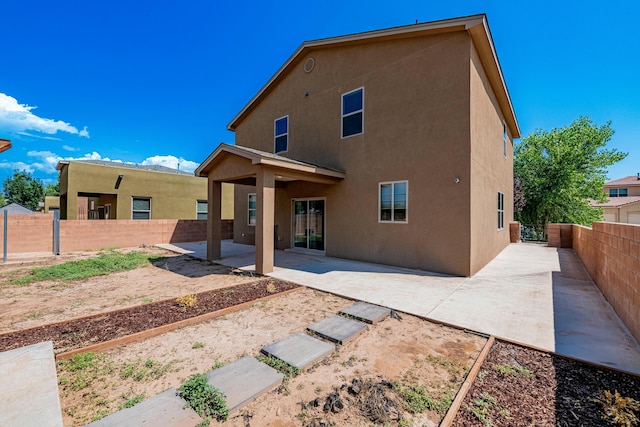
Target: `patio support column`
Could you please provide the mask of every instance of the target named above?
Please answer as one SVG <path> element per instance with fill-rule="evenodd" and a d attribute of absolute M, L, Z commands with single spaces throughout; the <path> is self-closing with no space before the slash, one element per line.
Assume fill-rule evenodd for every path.
<path fill-rule="evenodd" d="M 261 168 L 256 177 L 256 199 L 257 203 L 255 244 L 256 250 L 256 273 L 261 274 L 265 274 L 273 272 L 274 255 L 274 226 L 275 204 L 275 176 L 273 172 L 265 168 Z"/>
<path fill-rule="evenodd" d="M 221 182 L 211 181 L 208 186 L 208 202 L 207 225 L 207 260 L 211 261 L 221 259 L 221 239 L 222 235 L 221 226 L 221 212 L 222 186 Z"/>

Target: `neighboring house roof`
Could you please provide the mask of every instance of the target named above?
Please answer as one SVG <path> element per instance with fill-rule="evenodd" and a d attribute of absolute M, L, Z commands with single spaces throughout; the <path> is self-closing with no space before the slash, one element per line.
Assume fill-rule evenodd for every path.
<path fill-rule="evenodd" d="M 8 214 L 32 214 L 35 212 L 19 204 L 15 203 L 12 203 L 8 205 L 1 208 L 0 207 L 0 211 L 4 211 L 6 210 Z"/>
<path fill-rule="evenodd" d="M 63 165 L 67 165 L 71 162 L 78 162 L 114 167 L 150 171 L 166 173 L 187 175 L 193 177 L 193 173 L 158 165 L 140 165 L 133 163 L 116 162 L 101 160 L 64 160 L 59 162 L 56 168 L 58 170 L 62 169 Z"/>
<path fill-rule="evenodd" d="M 634 175 L 610 181 L 606 183 L 605 182 L 605 187 L 620 186 L 640 186 L 640 173 L 638 176 Z"/>
<path fill-rule="evenodd" d="M 10 140 L 0 138 L 0 152 L 6 151 L 12 147 Z"/>
<path fill-rule="evenodd" d="M 590 204 L 595 207 L 608 208 L 618 208 L 627 205 L 640 202 L 640 196 L 629 196 L 625 197 L 616 197 L 608 199 L 606 203 L 599 203 L 595 201 L 590 201 Z"/>
<path fill-rule="evenodd" d="M 228 153 L 249 159 L 254 164 L 270 165 L 298 171 L 322 175 L 337 178 L 345 178 L 344 172 L 292 159 L 279 155 L 250 148 L 221 143 L 216 149 L 195 171 L 195 176 L 206 176 L 205 172 L 208 168 L 218 157 L 224 153 Z"/>
<path fill-rule="evenodd" d="M 288 72 L 293 69 L 296 64 L 303 60 L 306 53 L 311 50 L 336 47 L 385 40 L 420 36 L 458 31 L 468 31 L 477 50 L 484 68 L 513 137 L 517 138 L 521 136 L 519 127 L 497 56 L 485 13 L 471 16 L 410 25 L 343 36 L 321 39 L 302 43 L 292 55 L 249 102 L 233 119 L 228 125 L 228 129 L 233 131 L 248 112 L 253 109 Z"/>

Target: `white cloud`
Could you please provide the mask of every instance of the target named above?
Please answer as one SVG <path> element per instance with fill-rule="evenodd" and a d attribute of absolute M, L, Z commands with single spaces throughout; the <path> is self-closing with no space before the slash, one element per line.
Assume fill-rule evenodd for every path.
<path fill-rule="evenodd" d="M 72 125 L 61 120 L 57 120 L 39 117 L 31 111 L 38 107 L 18 103 L 17 99 L 0 92 L 0 129 L 19 133 L 28 130 L 35 131 L 51 135 L 55 134 L 60 131 L 78 135 L 82 137 L 89 138 L 89 133 L 86 126 L 81 130 Z M 26 134 L 30 137 L 36 135 Z"/>
<path fill-rule="evenodd" d="M 29 164 L 22 162 L 9 162 L 3 161 L 5 162 L 0 162 L 0 168 L 5 169 L 25 171 L 29 173 L 33 173 L 35 170 L 31 164 Z"/>
<path fill-rule="evenodd" d="M 61 138 L 46 136 L 42 136 L 29 133 L 25 132 L 16 132 L 17 134 L 34 138 L 43 139 L 48 140 L 61 141 Z"/>
<path fill-rule="evenodd" d="M 75 148 L 67 145 L 63 145 L 62 148 L 67 151 L 72 151 L 70 152 L 78 151 Z"/>
<path fill-rule="evenodd" d="M 200 164 L 183 158 L 178 158 L 172 155 L 161 156 L 160 154 L 155 156 L 149 157 L 142 162 L 141 165 L 158 165 L 181 170 L 189 172 L 193 172 Z"/>

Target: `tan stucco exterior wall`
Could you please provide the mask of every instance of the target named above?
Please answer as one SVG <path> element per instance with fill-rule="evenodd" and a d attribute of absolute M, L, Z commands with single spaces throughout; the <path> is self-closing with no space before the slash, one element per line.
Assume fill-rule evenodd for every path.
<path fill-rule="evenodd" d="M 79 162 L 71 162 L 62 168 L 60 177 L 61 193 L 61 217 L 67 219 L 77 219 L 78 201 L 79 193 L 87 196 L 88 203 L 94 200 L 96 206 L 111 204 L 111 219 L 132 219 L 132 197 L 151 197 L 151 219 L 196 219 L 197 200 L 207 200 L 207 179 L 186 175 L 108 166 Z M 223 190 L 223 212 L 223 219 L 233 219 L 233 185 L 224 185 Z M 124 175 L 119 187 L 115 190 L 115 184 L 119 175 Z"/>
<path fill-rule="evenodd" d="M 470 273 L 474 274 L 490 261 L 510 243 L 509 230 L 509 223 L 513 221 L 513 142 L 508 127 L 504 125 L 504 119 L 500 110 L 492 87 L 485 73 L 474 45 L 471 43 L 470 77 L 471 107 L 470 111 L 471 133 L 471 157 L 470 161 L 471 189 L 470 193 L 471 203 L 470 209 L 471 235 Z M 498 230 L 498 192 L 504 193 L 504 227 Z M 506 156 L 504 146 L 504 133 L 506 127 Z"/>
<path fill-rule="evenodd" d="M 623 223 L 629 223 L 638 224 L 637 219 L 640 215 L 640 203 L 632 203 L 634 204 L 625 205 L 618 208 L 614 207 L 604 207 L 604 217 L 605 221 Z M 631 219 L 629 214 L 633 214 Z"/>
<path fill-rule="evenodd" d="M 640 196 L 640 185 L 617 185 L 613 186 L 605 186 L 604 191 L 608 198 L 609 193 L 609 189 L 615 189 L 626 188 L 628 192 L 628 196 Z"/>
<path fill-rule="evenodd" d="M 476 63 L 477 59 L 471 40 L 466 31 L 426 37 L 384 41 L 347 47 L 311 50 L 295 67 L 236 127 L 236 144 L 273 153 L 273 128 L 275 119 L 289 115 L 289 149 L 284 156 L 346 171 L 346 179 L 332 186 L 312 185 L 302 182 L 283 183 L 276 191 L 276 247 L 290 247 L 292 198 L 326 197 L 326 255 L 463 275 L 471 275 L 509 243 L 508 223 L 512 220 L 512 145 L 509 137 L 509 157 L 502 156 L 502 120 L 493 95 Z M 378 223 L 378 184 L 382 182 L 408 180 L 408 224 Z M 364 86 L 364 134 L 340 139 L 341 94 Z M 246 226 L 248 188 L 237 188 L 235 239 L 250 235 L 251 228 Z M 505 193 L 505 230 L 497 232 L 497 190 Z M 312 73 L 303 72 L 303 62 L 310 55 L 316 60 Z M 491 170 L 495 161 L 502 162 L 496 170 Z"/>

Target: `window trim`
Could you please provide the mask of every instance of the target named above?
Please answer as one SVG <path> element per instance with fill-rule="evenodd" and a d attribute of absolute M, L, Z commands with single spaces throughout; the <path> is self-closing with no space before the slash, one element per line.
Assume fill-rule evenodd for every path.
<path fill-rule="evenodd" d="M 409 187 L 408 180 L 399 180 L 395 181 L 386 181 L 378 183 L 378 198 L 377 202 L 378 218 L 378 223 L 387 224 L 408 224 L 409 210 Z M 406 190 L 405 221 L 396 221 L 394 218 L 394 185 L 398 183 L 406 183 Z M 391 220 L 382 220 L 381 215 L 381 190 L 383 185 L 389 185 L 390 183 L 391 187 L 391 197 L 392 195 L 391 204 Z"/>
<path fill-rule="evenodd" d="M 148 212 L 149 216 L 150 217 L 146 219 L 151 221 L 152 217 L 152 199 L 151 197 L 143 196 L 132 196 L 131 199 L 131 219 L 134 220 L 133 215 L 134 217 L 134 212 Z M 142 199 L 149 200 L 149 209 L 148 211 L 144 210 L 134 210 L 134 200 L 136 199 Z M 140 220 L 140 218 L 139 218 L 135 220 Z"/>
<path fill-rule="evenodd" d="M 256 225 L 255 223 L 253 224 L 250 223 L 250 218 L 251 218 L 250 214 L 251 210 L 256 212 L 256 223 L 257 221 L 257 194 L 255 193 L 248 193 L 247 202 L 247 225 L 253 227 L 257 226 Z M 250 201 L 252 195 L 256 198 L 256 208 L 250 208 Z"/>
<path fill-rule="evenodd" d="M 365 90 L 364 86 L 360 87 L 345 93 L 341 94 L 341 139 L 346 139 L 355 136 L 364 134 L 364 123 L 365 115 L 364 111 L 365 101 Z M 345 136 L 344 133 L 344 118 L 354 115 L 362 112 L 362 128 L 361 132 L 352 134 Z M 362 91 L 362 109 L 354 111 L 347 114 L 344 113 L 344 97 L 358 91 Z"/>
<path fill-rule="evenodd" d="M 624 187 L 620 188 L 609 188 L 609 192 L 608 197 L 610 198 L 615 197 L 613 198 L 622 197 L 628 197 L 628 187 Z M 623 191 L 627 194 L 625 195 L 620 195 L 620 190 L 625 190 Z M 615 191 L 615 194 L 612 193 Z"/>
<path fill-rule="evenodd" d="M 498 192 L 498 226 L 497 230 L 504 230 L 504 193 L 499 191 Z"/>
<path fill-rule="evenodd" d="M 281 117 L 274 120 L 274 154 L 283 153 L 284 153 L 288 152 L 289 132 L 289 115 L 286 115 Z M 286 132 L 283 134 L 277 134 L 277 128 L 276 124 L 279 120 L 283 120 L 281 119 L 286 119 Z M 286 148 L 285 150 L 277 151 L 277 145 L 276 141 L 278 137 L 283 137 L 281 136 L 286 136 Z"/>
<path fill-rule="evenodd" d="M 206 200 L 202 200 L 198 199 L 197 201 L 196 199 L 196 219 L 199 220 L 207 220 L 208 218 L 208 201 Z M 198 204 L 203 203 L 204 203 L 207 209 L 204 211 L 199 211 L 198 209 L 200 205 Z M 200 217 L 199 219 L 199 214 L 200 214 L 203 213 L 205 214 L 205 218 L 201 219 Z"/>

